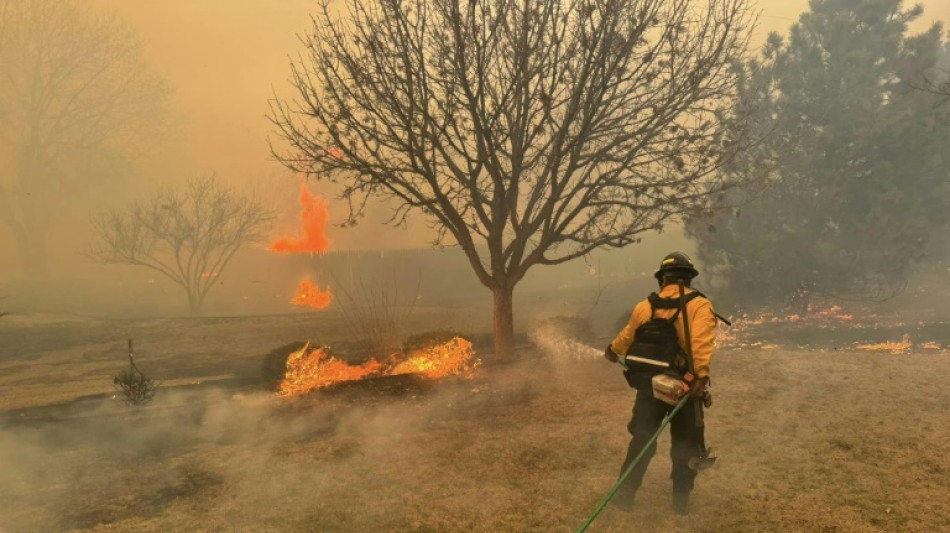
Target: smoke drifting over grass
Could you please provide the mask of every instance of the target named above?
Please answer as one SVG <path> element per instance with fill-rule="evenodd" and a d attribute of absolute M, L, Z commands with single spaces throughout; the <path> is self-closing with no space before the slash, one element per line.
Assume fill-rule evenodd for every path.
<path fill-rule="evenodd" d="M 265 394 L 231 396 L 225 393 L 172 392 L 162 394 L 153 405 L 143 409 L 129 409 L 117 401 L 106 401 L 87 414 L 59 422 L 5 423 L 0 435 L 0 464 L 4 465 L 4 483 L 0 484 L 0 531 L 51 531 L 93 527 L 97 524 L 119 524 L 126 520 L 179 512 L 177 503 L 182 497 L 206 505 L 212 524 L 230 524 L 230 513 L 246 514 L 262 505 L 271 506 L 292 498 L 298 491 L 315 492 L 324 484 L 324 472 L 300 470 L 286 457 L 293 445 L 326 435 L 372 432 L 372 420 L 357 426 L 339 411 L 328 409 L 300 409 Z M 346 450 L 326 450 L 330 455 L 351 453 Z"/>
<path fill-rule="evenodd" d="M 0 462 L 3 466 L 3 481 L 0 485 L 0 533 L 86 529 L 127 531 L 155 519 L 175 530 L 324 530 L 323 522 L 340 524 L 341 516 L 317 517 L 318 502 L 345 500 L 359 503 L 372 516 L 375 512 L 364 494 L 383 492 L 391 449 L 404 445 L 407 438 L 461 416 L 479 416 L 509 404 L 506 395 L 480 395 L 478 383 L 452 380 L 402 396 L 381 396 L 371 383 L 365 389 L 331 392 L 290 401 L 265 393 L 235 394 L 222 391 L 163 391 L 150 406 L 131 410 L 117 400 L 105 400 L 80 414 L 56 412 L 53 407 L 0 421 Z M 383 529 L 394 518 L 380 511 L 373 522 Z"/>

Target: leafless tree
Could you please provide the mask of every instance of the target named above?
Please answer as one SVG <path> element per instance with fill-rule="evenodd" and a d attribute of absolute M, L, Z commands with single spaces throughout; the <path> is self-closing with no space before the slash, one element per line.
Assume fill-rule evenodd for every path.
<path fill-rule="evenodd" d="M 464 251 L 478 279 L 493 292 L 496 355 L 510 355 L 513 339 L 513 289 L 531 267 L 566 262 L 602 247 L 618 248 L 637 242 L 641 233 L 659 229 L 682 214 L 711 207 L 722 192 L 738 184 L 718 171 L 746 142 L 731 110 L 736 91 L 736 65 L 745 55 L 753 18 L 747 0 L 349 0 L 343 21 L 333 16 L 327 0 L 304 38 L 305 52 L 291 64 L 295 98 L 273 100 L 271 118 L 286 147 L 274 153 L 287 167 L 322 179 L 339 180 L 351 209 L 347 223 L 356 223 L 371 196 L 397 202 L 392 222 L 401 225 L 412 212 L 424 214 L 438 231 L 437 244 L 457 244 Z"/>
<path fill-rule="evenodd" d="M 242 196 L 226 188 L 211 177 L 192 180 L 182 192 L 166 187 L 146 201 L 133 204 L 127 209 L 104 213 L 92 219 L 98 240 L 89 248 L 88 255 L 102 262 L 138 265 L 157 271 L 183 288 L 187 294 L 190 310 L 199 312 L 208 293 L 217 282 L 229 262 L 240 247 L 261 240 L 263 227 L 273 216 L 254 196 Z"/>
<path fill-rule="evenodd" d="M 130 157 L 143 151 L 147 140 L 163 127 L 162 111 L 170 96 L 164 82 L 147 70 L 143 53 L 135 34 L 116 17 L 89 12 L 76 0 L 0 0 L 0 227 L 5 226 L 14 236 L 25 273 L 38 276 L 47 273 L 47 238 L 56 215 L 67 205 L 66 199 L 93 188 L 92 181 L 127 174 Z"/>

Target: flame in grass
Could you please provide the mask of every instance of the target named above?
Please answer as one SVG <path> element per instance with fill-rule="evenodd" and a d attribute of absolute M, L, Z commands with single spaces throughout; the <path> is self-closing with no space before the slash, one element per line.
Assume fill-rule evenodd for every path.
<path fill-rule="evenodd" d="M 365 379 L 369 377 L 414 374 L 431 379 L 435 379 L 456 376 L 466 378 L 472 377 L 474 371 L 482 362 L 476 358 L 472 343 L 457 336 L 445 343 L 415 350 L 407 356 L 394 355 L 392 360 L 385 365 L 373 359 L 361 365 L 351 365 L 335 358 L 329 354 L 326 348 L 311 349 L 309 344 L 289 356 L 286 363 L 287 369 L 285 376 L 279 387 L 279 396 L 298 396 L 339 382 Z"/>
<path fill-rule="evenodd" d="M 858 345 L 856 348 L 860 350 L 873 351 L 888 351 L 894 354 L 901 354 L 909 352 L 912 349 L 913 345 L 908 335 L 905 334 L 900 342 L 887 342 L 872 344 L 868 344 Z"/>
<path fill-rule="evenodd" d="M 449 376 L 471 376 L 474 370 L 482 363 L 476 358 L 472 343 L 460 337 L 456 337 L 445 343 L 417 350 L 411 353 L 408 359 L 398 363 L 390 370 L 389 375 L 412 374 L 418 374 L 428 378 L 441 378 Z"/>
<path fill-rule="evenodd" d="M 302 237 L 293 238 L 277 239 L 268 250 L 281 253 L 323 253 L 329 248 L 330 242 L 325 235 L 325 230 L 328 218 L 327 205 L 324 200 L 311 194 L 305 184 L 301 184 L 299 203 L 303 208 L 300 216 Z"/>
<path fill-rule="evenodd" d="M 745 314 L 735 317 L 730 317 L 733 325 L 729 327 L 721 323 L 718 324 L 716 343 L 720 347 L 728 346 L 737 347 L 763 347 L 762 343 L 754 342 L 757 338 L 757 327 L 776 325 L 783 327 L 798 328 L 814 328 L 825 329 L 845 327 L 868 327 L 873 316 L 869 315 L 862 315 L 862 320 L 857 320 L 855 315 L 846 312 L 839 306 L 823 307 L 809 306 L 806 314 L 765 312 L 757 314 Z"/>
<path fill-rule="evenodd" d="M 337 382 L 359 380 L 378 372 L 382 368 L 382 364 L 373 359 L 361 365 L 356 366 L 348 364 L 329 355 L 326 348 L 311 348 L 308 342 L 302 349 L 291 354 L 286 361 L 287 371 L 279 387 L 279 396 L 292 396 L 301 395 Z"/>
<path fill-rule="evenodd" d="M 308 279 L 304 279 L 300 284 L 295 295 L 290 301 L 293 305 L 308 307 L 318 309 L 324 309 L 328 307 L 332 301 L 333 295 L 329 287 L 325 291 L 321 289 Z"/>

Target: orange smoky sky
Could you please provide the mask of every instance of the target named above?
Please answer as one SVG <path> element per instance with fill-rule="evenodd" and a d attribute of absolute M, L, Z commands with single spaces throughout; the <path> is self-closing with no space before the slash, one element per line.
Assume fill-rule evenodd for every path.
<path fill-rule="evenodd" d="M 284 217 L 296 216 L 292 200 L 296 178 L 273 160 L 268 143 L 274 129 L 267 119 L 268 101 L 275 94 L 291 97 L 288 62 L 302 50 L 298 37 L 310 28 L 310 17 L 320 9 L 318 0 L 87 0 L 86 4 L 94 9 L 115 14 L 129 23 L 140 36 L 147 56 L 157 72 L 165 77 L 175 92 L 174 109 L 185 117 L 178 142 L 182 147 L 184 161 L 181 166 L 193 174 L 212 171 L 224 179 L 256 183 L 267 177 L 286 199 L 279 202 Z M 340 249 L 426 246 L 433 235 L 421 221 L 410 220 L 409 231 L 381 225 L 392 212 L 386 206 L 371 204 L 372 211 L 358 227 L 345 230 L 347 237 L 338 239 Z M 788 28 L 808 6 L 808 0 L 767 0 L 756 3 L 760 16 L 752 44 L 753 51 L 757 51 L 771 30 L 787 34 Z M 937 20 L 950 20 L 950 0 L 923 0 L 924 14 L 911 30 L 919 32 Z M 314 185 L 314 193 L 329 198 L 335 197 L 336 187 L 325 184 Z M 341 10 L 344 5 L 341 0 L 334 0 L 330 9 Z M 347 208 L 334 202 L 328 206 L 332 210 Z M 904 5 L 908 9 L 917 2 L 907 1 Z"/>
<path fill-rule="evenodd" d="M 276 240 L 268 250 L 283 253 L 324 253 L 329 247 L 330 242 L 326 237 L 325 232 L 328 219 L 327 203 L 322 199 L 313 195 L 305 184 L 301 184 L 299 200 L 302 210 L 300 215 L 301 235 L 295 238 L 283 238 Z"/>

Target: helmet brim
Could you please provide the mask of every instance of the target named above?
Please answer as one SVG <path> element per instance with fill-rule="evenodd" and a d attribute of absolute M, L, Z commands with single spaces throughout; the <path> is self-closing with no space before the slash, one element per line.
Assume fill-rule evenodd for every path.
<path fill-rule="evenodd" d="M 672 267 L 658 269 L 655 273 L 654 276 L 659 282 L 665 274 L 673 272 L 687 272 L 691 278 L 699 277 L 699 272 L 695 268 L 683 266 L 678 266 Z"/>

